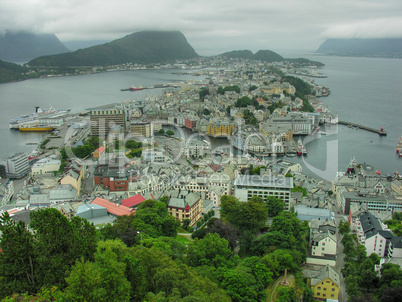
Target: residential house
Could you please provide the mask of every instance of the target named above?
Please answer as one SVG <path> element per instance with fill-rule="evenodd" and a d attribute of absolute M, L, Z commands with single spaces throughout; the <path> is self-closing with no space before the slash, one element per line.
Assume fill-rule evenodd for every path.
<path fill-rule="evenodd" d="M 177 197 L 171 197 L 168 204 L 167 208 L 170 215 L 176 218 L 181 221 L 185 219 L 190 219 L 190 226 L 194 226 L 197 221 L 202 218 L 203 205 L 203 201 L 199 195 L 193 192 L 191 192 L 186 195 L 182 194 Z M 186 191 L 182 193 L 187 193 Z"/>
<path fill-rule="evenodd" d="M 338 273 L 328 265 L 327 265 L 320 269 L 317 275 L 308 279 L 308 283 L 313 291 L 313 295 L 315 300 L 323 301 L 327 301 L 327 299 L 338 300 L 339 296 L 340 280 Z"/>

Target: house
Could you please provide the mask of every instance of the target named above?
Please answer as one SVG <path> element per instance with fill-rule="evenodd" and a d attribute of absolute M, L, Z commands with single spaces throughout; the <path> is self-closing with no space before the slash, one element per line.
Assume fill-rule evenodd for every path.
<path fill-rule="evenodd" d="M 93 158 L 97 159 L 104 155 L 106 152 L 104 147 L 102 146 L 101 146 L 93 152 Z"/>
<path fill-rule="evenodd" d="M 320 233 L 318 234 L 314 234 L 312 238 L 311 239 L 311 255 L 315 256 L 336 255 L 337 251 L 337 241 L 336 236 L 327 231 L 327 232 Z"/>
<path fill-rule="evenodd" d="M 176 197 L 171 197 L 168 204 L 167 208 L 170 215 L 176 218 L 181 221 L 188 219 L 190 220 L 190 226 L 193 226 L 202 217 L 203 205 L 203 201 L 199 195 L 192 192 L 188 193 L 186 190 Z"/>
<path fill-rule="evenodd" d="M 95 204 L 102 207 L 106 208 L 107 212 L 111 215 L 116 216 L 130 215 L 136 211 L 125 206 L 114 203 L 102 198 L 98 197 L 96 197 L 91 203 L 91 204 Z"/>
<path fill-rule="evenodd" d="M 121 204 L 129 208 L 137 208 L 142 202 L 146 200 L 142 195 L 138 194 L 135 195 L 130 197 L 123 200 L 122 200 Z"/>
<path fill-rule="evenodd" d="M 327 299 L 338 300 L 340 283 L 340 279 L 338 273 L 328 265 L 327 265 L 320 269 L 317 275 L 308 279 L 308 283 L 313 291 L 313 295 L 315 300 L 323 301 L 327 301 Z"/>

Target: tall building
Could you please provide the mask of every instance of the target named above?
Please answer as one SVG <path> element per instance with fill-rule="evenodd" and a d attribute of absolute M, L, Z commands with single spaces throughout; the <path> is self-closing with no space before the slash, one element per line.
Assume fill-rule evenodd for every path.
<path fill-rule="evenodd" d="M 20 178 L 26 175 L 30 170 L 30 168 L 28 158 L 25 154 L 21 153 L 18 153 L 5 160 L 5 164 L 6 172 L 8 178 Z"/>
<path fill-rule="evenodd" d="M 293 188 L 293 177 L 283 177 L 252 175 L 238 175 L 234 182 L 234 196 L 240 200 L 246 202 L 254 196 L 258 196 L 265 200 L 269 196 L 273 196 L 282 199 L 285 203 L 285 210 L 290 210 L 291 189 Z"/>
<path fill-rule="evenodd" d="M 112 110 L 92 110 L 90 114 L 92 135 L 97 136 L 106 137 L 113 126 L 120 125 L 125 131 L 126 127 L 126 119 L 125 110 L 110 109 Z"/>

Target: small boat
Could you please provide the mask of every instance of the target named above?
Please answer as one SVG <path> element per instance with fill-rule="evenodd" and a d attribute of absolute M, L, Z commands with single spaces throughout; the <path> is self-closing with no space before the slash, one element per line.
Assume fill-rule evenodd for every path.
<path fill-rule="evenodd" d="M 322 135 L 326 135 L 326 132 L 324 131 L 319 131 L 318 133 Z"/>
<path fill-rule="evenodd" d="M 129 89 L 129 91 L 139 91 L 143 90 L 143 87 L 139 86 L 140 87 L 131 86 Z"/>
<path fill-rule="evenodd" d="M 286 153 L 286 156 L 289 157 L 294 157 L 297 155 L 294 153 Z"/>

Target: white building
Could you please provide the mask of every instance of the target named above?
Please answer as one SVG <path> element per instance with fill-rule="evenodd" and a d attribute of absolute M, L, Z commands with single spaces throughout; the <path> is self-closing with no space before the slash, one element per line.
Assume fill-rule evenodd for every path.
<path fill-rule="evenodd" d="M 25 175 L 30 171 L 30 168 L 28 158 L 25 154 L 21 153 L 16 154 L 10 158 L 6 159 L 4 164 L 6 168 L 7 177 L 12 178 L 21 178 Z"/>
<path fill-rule="evenodd" d="M 32 167 L 31 170 L 32 175 L 39 175 L 50 174 L 54 172 L 59 170 L 62 161 L 53 157 L 47 157 L 37 161 Z"/>
<path fill-rule="evenodd" d="M 190 141 L 186 143 L 185 150 L 185 154 L 187 158 L 190 157 L 199 158 L 205 156 L 204 143 L 200 141 L 194 141 L 196 142 Z"/>
<path fill-rule="evenodd" d="M 331 234 L 328 230 L 327 232 L 320 233 L 318 234 L 314 234 L 311 240 L 311 255 L 314 256 L 322 257 L 326 255 L 336 255 L 337 251 L 337 244 L 336 235 Z"/>
<path fill-rule="evenodd" d="M 264 199 L 269 196 L 273 196 L 282 199 L 285 203 L 285 210 L 290 210 L 291 202 L 291 190 L 293 187 L 293 177 L 274 177 L 270 176 L 248 175 L 238 175 L 234 182 L 234 196 L 241 201 L 247 201 L 254 196 L 258 196 Z"/>

